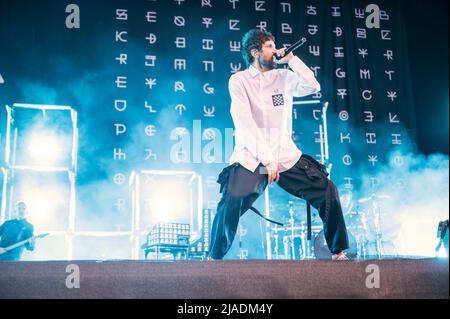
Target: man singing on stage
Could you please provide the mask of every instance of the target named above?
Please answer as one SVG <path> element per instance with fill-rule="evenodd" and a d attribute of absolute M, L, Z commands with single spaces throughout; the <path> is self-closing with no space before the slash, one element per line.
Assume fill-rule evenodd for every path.
<path fill-rule="evenodd" d="M 234 239 L 240 218 L 252 205 L 263 192 L 267 185 L 275 181 L 282 188 L 294 196 L 305 199 L 318 210 L 324 226 L 325 238 L 333 260 L 348 260 L 344 251 L 349 247 L 346 228 L 336 186 L 328 179 L 325 167 L 310 156 L 303 154 L 296 146 L 292 139 L 292 98 L 306 96 L 320 91 L 320 85 L 315 78 L 314 73 L 296 56 L 291 52 L 285 56 L 285 49 L 277 50 L 271 33 L 254 29 L 247 32 L 242 39 L 242 55 L 249 68 L 232 75 L 229 80 L 229 90 L 231 98 L 231 107 L 230 111 L 235 127 L 235 148 L 230 160 L 231 165 L 225 168 L 219 176 L 218 181 L 221 185 L 222 197 L 218 205 L 212 228 L 210 251 L 210 259 L 222 259 L 230 248 Z M 277 65 L 288 63 L 291 70 L 282 68 L 277 69 Z M 283 57 L 278 61 L 276 55 Z"/>
<path fill-rule="evenodd" d="M 27 212 L 27 204 L 23 201 L 18 201 L 15 206 L 16 212 L 16 218 L 7 221 L 0 226 L 0 261 L 19 261 L 25 247 L 28 250 L 34 250 L 35 244 L 35 239 L 33 237 L 34 226 L 26 220 Z M 6 252 L 4 248 L 25 240 L 30 238 L 30 241 L 25 244 Z"/>

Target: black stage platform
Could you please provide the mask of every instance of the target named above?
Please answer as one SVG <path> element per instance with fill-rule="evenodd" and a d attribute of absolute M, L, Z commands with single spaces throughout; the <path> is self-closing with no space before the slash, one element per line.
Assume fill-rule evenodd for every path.
<path fill-rule="evenodd" d="M 85 261 L 11 262 L 0 262 L 0 298 L 122 298 L 195 299 L 249 299 L 346 298 L 449 298 L 449 274 L 448 259 L 393 259 L 358 262 L 354 261 L 267 261 L 263 260 L 243 261 L 182 261 L 170 262 L 148 261 Z M 79 288 L 66 288 L 66 277 L 72 274 L 74 268 L 66 267 L 72 264 L 78 265 L 80 273 Z M 377 285 L 374 277 L 377 267 L 379 271 L 379 288 L 367 288 L 367 282 L 370 286 Z"/>

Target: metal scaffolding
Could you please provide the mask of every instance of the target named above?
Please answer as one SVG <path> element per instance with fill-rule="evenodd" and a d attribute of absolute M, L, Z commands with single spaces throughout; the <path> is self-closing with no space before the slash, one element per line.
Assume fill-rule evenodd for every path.
<path fill-rule="evenodd" d="M 143 212 L 142 201 L 145 194 L 142 194 L 142 178 L 146 176 L 156 176 L 162 178 L 170 176 L 186 177 L 187 181 L 185 186 L 189 191 L 189 223 L 191 226 L 191 243 L 195 241 L 201 237 L 204 231 L 203 218 L 203 199 L 202 176 L 193 171 L 161 170 L 142 170 L 137 173 L 133 172 L 130 177 L 129 183 L 131 191 L 132 205 L 132 220 L 131 239 L 133 243 L 132 259 L 139 259 L 140 249 L 142 243 L 141 239 L 149 233 L 143 227 L 142 222 L 145 212 Z M 174 198 L 173 200 L 175 201 L 180 199 Z M 147 227 L 153 225 L 146 225 Z"/>
<path fill-rule="evenodd" d="M 0 215 L 0 223 L 2 223 L 7 219 L 12 218 L 13 202 L 16 183 L 15 177 L 17 172 L 21 172 L 26 174 L 34 172 L 47 174 L 56 173 L 66 173 L 70 187 L 69 196 L 69 209 L 67 217 L 67 229 L 63 231 L 68 241 L 68 259 L 71 259 L 73 246 L 72 242 L 75 231 L 76 193 L 75 187 L 77 166 L 78 140 L 77 113 L 71 106 L 44 105 L 15 103 L 12 107 L 6 105 L 7 116 L 6 131 L 5 156 L 5 166 L 1 168 L 3 176 L 2 195 Z M 21 109 L 33 109 L 42 111 L 44 117 L 48 115 L 51 111 L 65 111 L 70 112 L 70 116 L 72 127 L 72 132 L 71 137 L 72 143 L 71 147 L 70 162 L 65 166 L 39 165 L 17 165 L 16 157 L 17 147 L 21 142 L 18 137 L 18 129 L 15 122 L 15 113 Z M 62 232 L 51 232 L 44 229 L 39 231 L 56 234 Z"/>

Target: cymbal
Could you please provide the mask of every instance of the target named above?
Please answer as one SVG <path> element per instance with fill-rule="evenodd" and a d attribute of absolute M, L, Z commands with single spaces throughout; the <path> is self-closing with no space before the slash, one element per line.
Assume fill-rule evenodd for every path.
<path fill-rule="evenodd" d="M 307 219 L 307 215 L 305 210 L 296 214 L 294 214 L 294 222 L 297 223 L 306 223 Z M 322 225 L 320 217 L 318 213 L 313 213 L 312 211 L 311 218 L 311 224 L 314 225 Z M 285 225 L 286 225 L 290 224 L 290 216 L 286 214 L 282 214 L 284 215 L 278 220 L 281 222 Z"/>
<path fill-rule="evenodd" d="M 388 195 L 382 194 L 381 195 L 373 194 L 372 195 L 366 198 L 362 198 L 358 200 L 359 203 L 363 203 L 377 199 L 387 199 L 392 198 Z"/>
<path fill-rule="evenodd" d="M 289 223 L 291 217 L 289 212 L 292 206 L 293 216 L 295 223 L 300 222 L 306 222 L 307 216 L 306 201 L 302 199 L 298 198 L 293 198 L 295 199 L 285 201 L 277 200 L 271 201 L 269 205 L 270 213 L 273 218 L 278 218 L 279 221 L 285 224 Z M 311 225 L 321 225 L 321 220 L 319 215 L 316 209 L 312 208 L 311 211 Z"/>
<path fill-rule="evenodd" d="M 346 212 L 343 215 L 345 216 L 349 216 L 364 215 L 368 214 L 364 211 L 350 211 Z"/>
<path fill-rule="evenodd" d="M 300 231 L 307 231 L 307 227 L 305 223 L 295 223 L 293 227 L 289 224 L 285 224 L 284 226 L 278 226 L 276 225 L 271 227 L 272 231 L 275 232 L 290 232 L 293 230 L 297 233 Z M 323 225 L 312 225 L 311 229 L 312 231 L 313 232 L 317 232 L 323 229 Z"/>
<path fill-rule="evenodd" d="M 272 202 L 269 204 L 269 208 L 274 211 L 284 211 L 288 212 L 291 207 L 294 211 L 305 210 L 306 208 L 306 202 L 302 200 L 303 201 L 291 201 L 287 203 L 285 202 Z"/>

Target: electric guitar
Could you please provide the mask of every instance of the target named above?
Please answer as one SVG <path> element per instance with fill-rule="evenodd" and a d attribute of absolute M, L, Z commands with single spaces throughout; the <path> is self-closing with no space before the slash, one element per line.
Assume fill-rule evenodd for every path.
<path fill-rule="evenodd" d="M 2 251 L 0 251 L 0 255 L 1 255 L 7 252 L 23 245 L 24 245 L 32 240 L 32 239 L 43 238 L 49 235 L 49 233 L 43 233 L 29 238 L 27 239 L 14 244 L 7 247 L 3 247 Z"/>

